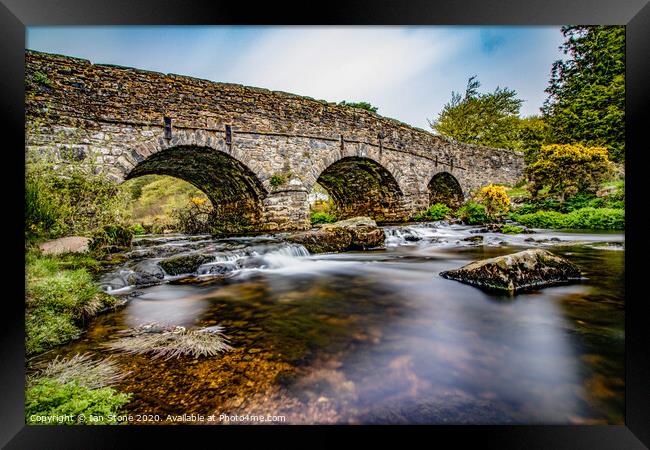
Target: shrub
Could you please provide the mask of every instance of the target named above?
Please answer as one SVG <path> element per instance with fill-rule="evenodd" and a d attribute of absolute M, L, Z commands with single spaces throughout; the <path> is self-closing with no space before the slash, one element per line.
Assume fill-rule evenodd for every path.
<path fill-rule="evenodd" d="M 488 217 L 492 220 L 498 219 L 509 211 L 510 199 L 504 186 L 489 184 L 479 190 L 477 197 L 478 201 L 485 207 L 485 211 Z"/>
<path fill-rule="evenodd" d="M 312 212 L 310 216 L 311 222 L 312 225 L 319 224 L 329 223 L 333 223 L 337 221 L 336 220 L 335 216 L 329 214 L 324 212 Z"/>
<path fill-rule="evenodd" d="M 522 224 L 530 227 L 539 228 L 563 228 L 582 229 L 605 230 L 620 230 L 624 229 L 625 219 L 625 211 L 621 209 L 587 207 L 572 211 L 571 213 L 565 214 L 553 211 L 540 211 L 531 214 L 517 215 L 513 215 L 513 219 Z"/>
<path fill-rule="evenodd" d="M 458 209 L 456 213 L 459 219 L 465 223 L 471 225 L 478 225 L 486 223 L 490 220 L 489 219 L 486 213 L 485 207 L 482 205 L 473 201 L 469 201 Z"/>
<path fill-rule="evenodd" d="M 533 198 L 543 188 L 548 188 L 549 194 L 557 194 L 561 201 L 580 192 L 594 193 L 600 184 L 611 172 L 612 166 L 608 158 L 607 149 L 600 147 L 586 147 L 580 144 L 568 144 L 562 145 L 555 144 L 542 146 L 535 161 L 526 167 L 526 174 L 531 182 L 529 186 Z"/>
<path fill-rule="evenodd" d="M 146 229 L 142 226 L 143 225 L 138 223 L 131 226 L 131 229 L 134 235 L 141 235 L 146 234 Z"/>
<path fill-rule="evenodd" d="M 215 227 L 216 221 L 214 208 L 210 202 L 206 199 L 198 197 L 192 197 L 185 207 L 176 209 L 172 212 L 172 217 L 175 223 L 174 228 L 183 233 L 190 234 L 210 234 L 215 232 Z"/>
<path fill-rule="evenodd" d="M 444 204 L 440 203 L 432 204 L 427 210 L 422 211 L 418 213 L 414 216 L 414 220 L 423 220 L 436 221 L 441 220 L 449 216 L 451 212 L 451 208 Z"/>
<path fill-rule="evenodd" d="M 567 214 L 566 221 L 567 228 L 584 229 L 613 230 L 623 230 L 625 226 L 625 212 L 623 209 L 601 208 L 596 208 L 589 207 L 580 209 Z"/>
<path fill-rule="evenodd" d="M 101 174 L 95 174 L 90 163 L 85 166 L 73 155 L 70 161 L 54 163 L 46 161 L 43 157 L 32 156 L 28 162 L 25 177 L 25 233 L 28 240 L 43 238 L 54 238 L 69 234 L 89 234 L 106 225 L 125 222 L 128 199 L 128 193 L 115 183 L 107 179 Z M 83 159 L 88 157 L 83 153 Z"/>
<path fill-rule="evenodd" d="M 107 225 L 94 232 L 92 236 L 92 240 L 90 244 L 90 248 L 95 251 L 105 249 L 109 247 L 130 247 L 134 232 L 132 228 L 126 226 L 112 224 L 114 225 Z"/>
<path fill-rule="evenodd" d="M 509 225 L 505 225 L 500 228 L 500 232 L 504 234 L 519 234 L 523 232 L 524 230 L 522 227 Z"/>
<path fill-rule="evenodd" d="M 25 409 L 26 423 L 31 424 L 43 424 L 34 417 L 37 416 L 59 416 L 68 415 L 73 417 L 72 421 L 62 423 L 69 424 L 88 423 L 77 419 L 81 413 L 87 417 L 91 415 L 103 417 L 103 419 L 92 424 L 114 424 L 118 422 L 114 419 L 110 421 L 109 416 L 114 416 L 120 413 L 120 409 L 131 399 L 129 394 L 119 393 L 113 388 L 107 387 L 93 389 L 80 385 L 76 382 L 62 384 L 52 379 L 42 378 L 26 390 Z"/>
<path fill-rule="evenodd" d="M 566 215 L 555 211 L 538 211 L 534 213 L 524 214 L 518 214 L 511 216 L 515 221 L 523 225 L 534 228 L 549 228 L 551 229 L 566 228 Z"/>

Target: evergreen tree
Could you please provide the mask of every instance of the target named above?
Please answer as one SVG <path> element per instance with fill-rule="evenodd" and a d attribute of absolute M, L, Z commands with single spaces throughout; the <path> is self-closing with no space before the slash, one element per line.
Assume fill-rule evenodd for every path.
<path fill-rule="evenodd" d="M 582 143 L 593 146 L 607 147 L 610 160 L 620 162 L 624 160 L 625 146 L 625 28 L 621 26 L 564 26 L 561 30 L 566 40 L 560 48 L 570 57 L 565 60 L 558 60 L 553 64 L 550 82 L 546 91 L 549 96 L 542 109 L 545 118 L 550 127 L 552 141 L 563 143 Z"/>

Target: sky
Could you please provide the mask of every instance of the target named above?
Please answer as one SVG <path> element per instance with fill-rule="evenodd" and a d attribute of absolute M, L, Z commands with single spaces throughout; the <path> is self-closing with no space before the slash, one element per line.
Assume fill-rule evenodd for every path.
<path fill-rule="evenodd" d="M 329 26 L 325 27 L 269 26 L 68 26 L 62 27 L 29 27 L 25 46 L 30 49 L 84 58 L 94 63 L 113 64 L 167 73 L 181 74 L 215 81 L 241 84 L 294 93 L 328 101 L 366 101 L 379 108 L 378 113 L 424 129 L 429 129 L 428 121 L 436 118 L 454 91 L 463 93 L 469 77 L 476 75 L 481 83 L 480 92 L 491 92 L 498 87 L 514 89 L 522 100 L 521 117 L 537 114 L 545 99 L 552 63 L 563 56 L 559 48 L 563 40 L 559 27 L 535 26 L 518 27 L 456 26 Z"/>

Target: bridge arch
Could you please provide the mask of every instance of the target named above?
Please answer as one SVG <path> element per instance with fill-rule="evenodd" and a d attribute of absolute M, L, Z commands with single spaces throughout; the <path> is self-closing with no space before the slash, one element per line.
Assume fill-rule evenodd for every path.
<path fill-rule="evenodd" d="M 226 232 L 237 232 L 259 228 L 264 219 L 264 200 L 268 194 L 262 183 L 252 170 L 239 160 L 224 152 L 209 147 L 197 145 L 177 145 L 160 149 L 145 158 L 140 158 L 125 175 L 123 179 L 128 180 L 144 175 L 168 175 L 187 181 L 205 193 L 213 205 L 214 213 L 215 230 Z"/>
<path fill-rule="evenodd" d="M 347 156 L 337 160 L 324 169 L 317 178 L 317 182 L 327 190 L 335 205 L 335 213 L 338 219 L 343 219 L 356 216 L 368 216 L 381 223 L 395 221 L 401 219 L 403 192 L 393 174 L 381 164 L 373 159 L 361 156 Z"/>
<path fill-rule="evenodd" d="M 461 205 L 464 199 L 463 191 L 459 182 L 453 174 L 444 171 L 434 174 L 427 185 L 429 206 L 436 203 L 442 203 L 453 208 L 455 208 Z"/>

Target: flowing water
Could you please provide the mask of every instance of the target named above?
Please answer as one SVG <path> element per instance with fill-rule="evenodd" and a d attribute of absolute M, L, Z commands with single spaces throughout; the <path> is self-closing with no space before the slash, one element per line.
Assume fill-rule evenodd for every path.
<path fill-rule="evenodd" d="M 202 236 L 148 236 L 137 239 L 126 263 L 100 279 L 105 291 L 130 299 L 124 308 L 94 318 L 83 338 L 48 355 L 88 352 L 103 356 L 113 353 L 129 376 L 116 388 L 134 394 L 127 410 L 135 414 L 181 415 L 185 414 L 270 415 L 284 418 L 284 423 L 456 423 L 469 424 L 542 423 L 624 423 L 624 235 L 617 233 L 542 231 L 512 236 L 487 232 L 476 227 L 434 223 L 386 227 L 386 249 L 311 256 L 302 246 L 283 243 L 282 235 L 219 239 Z M 511 296 L 494 294 L 438 276 L 441 271 L 457 268 L 474 260 L 515 252 L 530 247 L 544 247 L 575 262 L 583 271 L 584 281 Z M 222 325 L 234 349 L 215 357 L 166 359 L 109 352 L 103 345 L 116 339 L 116 332 L 153 321 L 192 328 Z M 189 284 L 186 276 L 167 276 L 156 263 L 169 256 L 192 253 L 211 254 L 217 259 L 198 268 Z"/>

